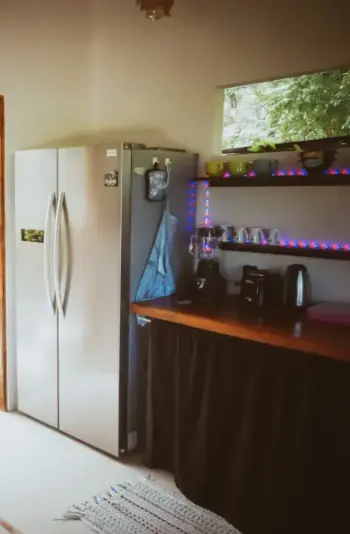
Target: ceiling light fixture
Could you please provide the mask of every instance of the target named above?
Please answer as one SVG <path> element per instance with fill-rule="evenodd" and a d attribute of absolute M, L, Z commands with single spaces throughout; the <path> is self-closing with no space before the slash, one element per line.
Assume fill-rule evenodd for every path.
<path fill-rule="evenodd" d="M 146 12 L 146 17 L 152 21 L 156 21 L 166 16 L 171 16 L 170 12 L 174 3 L 174 0 L 136 0 L 136 4 L 139 5 L 141 10 Z"/>

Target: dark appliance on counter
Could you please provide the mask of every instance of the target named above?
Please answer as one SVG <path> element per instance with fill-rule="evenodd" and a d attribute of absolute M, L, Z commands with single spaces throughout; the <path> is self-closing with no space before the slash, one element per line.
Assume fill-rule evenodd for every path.
<path fill-rule="evenodd" d="M 204 259 L 200 260 L 195 274 L 194 295 L 197 298 L 215 300 L 223 297 L 226 293 L 226 281 L 220 272 L 220 265 L 218 259 L 209 260 Z"/>
<path fill-rule="evenodd" d="M 292 310 L 302 310 L 311 304 L 311 287 L 309 274 L 307 269 L 304 265 L 298 264 L 292 264 L 287 269 L 285 275 L 283 300 L 284 306 Z"/>
<path fill-rule="evenodd" d="M 197 234 L 191 237 L 189 250 L 192 255 L 199 259 L 198 265 L 194 277 L 192 284 L 192 296 L 196 299 L 201 299 L 216 300 L 222 297 L 226 294 L 226 281 L 220 271 L 220 264 L 216 254 L 219 247 L 219 242 L 222 237 L 223 231 L 221 227 L 203 227 L 197 228 Z"/>
<path fill-rule="evenodd" d="M 251 265 L 244 265 L 243 270 L 242 279 L 240 284 L 241 288 L 241 298 L 244 303 L 254 307 L 276 307 L 281 306 L 282 302 L 283 288 L 283 278 L 279 273 L 267 270 L 257 268 L 257 266 Z"/>

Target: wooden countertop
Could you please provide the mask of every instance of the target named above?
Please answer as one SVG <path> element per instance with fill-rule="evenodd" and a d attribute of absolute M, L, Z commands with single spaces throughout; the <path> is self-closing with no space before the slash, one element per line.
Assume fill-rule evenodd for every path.
<path fill-rule="evenodd" d="M 200 329 L 284 348 L 298 350 L 323 356 L 338 360 L 350 362 L 350 328 L 342 326 L 328 324 L 308 319 L 286 317 L 280 314 L 273 316 L 260 316 L 255 313 L 245 311 L 239 304 L 236 298 L 227 299 L 224 303 L 199 305 L 192 303 L 188 304 L 179 302 L 175 296 L 132 304 L 132 311 L 147 317 Z"/>

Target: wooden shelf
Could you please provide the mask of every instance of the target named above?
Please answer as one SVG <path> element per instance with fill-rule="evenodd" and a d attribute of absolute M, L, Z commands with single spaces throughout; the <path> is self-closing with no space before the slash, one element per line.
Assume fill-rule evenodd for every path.
<path fill-rule="evenodd" d="M 230 177 L 228 178 L 219 177 L 196 178 L 196 181 L 208 181 L 210 187 L 274 187 L 281 186 L 285 187 L 302 186 L 350 186 L 350 175 L 345 175 L 341 174 L 337 175 L 314 174 L 312 175 L 279 176 L 265 175 L 251 177 L 245 176 Z"/>
<path fill-rule="evenodd" d="M 293 247 L 274 245 L 266 245 L 244 244 L 226 242 L 222 242 L 220 246 L 222 251 L 230 251 L 245 252 L 266 254 L 283 255 L 320 258 L 339 260 L 350 260 L 350 251 L 325 249 L 314 249 L 306 247 L 305 248 L 299 247 Z"/>
<path fill-rule="evenodd" d="M 220 176 L 214 177 L 194 178 L 195 181 L 204 181 L 208 182 L 210 187 L 277 187 L 281 186 L 285 187 L 302 186 L 350 186 L 350 174 L 345 174 L 350 170 L 344 169 L 342 173 L 338 169 L 339 174 L 324 174 L 323 172 L 300 175 L 292 175 L 276 176 L 270 175 L 248 176 L 224 177 Z M 342 260 L 350 260 L 350 250 L 339 250 L 304 247 L 294 247 L 275 245 L 262 245 L 230 243 L 221 243 L 221 249 L 225 251 L 232 251 L 294 256 Z"/>

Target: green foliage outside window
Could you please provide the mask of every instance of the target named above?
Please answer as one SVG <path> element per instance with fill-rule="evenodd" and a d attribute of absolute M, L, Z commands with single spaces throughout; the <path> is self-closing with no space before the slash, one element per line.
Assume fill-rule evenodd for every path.
<path fill-rule="evenodd" d="M 328 72 L 302 76 L 247 86 L 229 88 L 225 90 L 223 144 L 223 148 L 236 148 L 264 143 L 273 143 L 292 142 L 350 135 L 350 71 L 343 71 L 338 70 Z"/>

